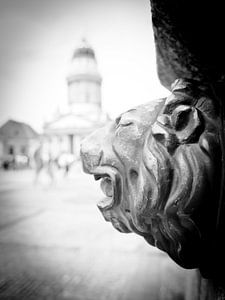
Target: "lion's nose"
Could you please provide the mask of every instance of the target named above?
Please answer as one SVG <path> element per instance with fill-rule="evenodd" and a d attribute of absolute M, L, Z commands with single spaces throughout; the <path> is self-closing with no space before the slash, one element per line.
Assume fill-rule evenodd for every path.
<path fill-rule="evenodd" d="M 96 134 L 92 134 L 83 140 L 81 144 L 80 151 L 81 159 L 83 164 L 83 168 L 85 172 L 89 173 L 96 167 L 100 164 L 102 153 L 101 146 L 101 142 L 98 138 L 98 135 Z"/>

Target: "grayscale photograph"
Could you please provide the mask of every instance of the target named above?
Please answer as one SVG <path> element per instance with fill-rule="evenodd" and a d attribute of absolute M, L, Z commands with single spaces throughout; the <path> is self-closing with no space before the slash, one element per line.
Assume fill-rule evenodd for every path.
<path fill-rule="evenodd" d="M 225 84 L 223 7 L 219 0 L 209 3 L 199 0 L 0 0 L 0 300 L 215 300 L 225 299 L 225 248 L 223 240 L 225 233 L 225 111 L 224 106 Z"/>

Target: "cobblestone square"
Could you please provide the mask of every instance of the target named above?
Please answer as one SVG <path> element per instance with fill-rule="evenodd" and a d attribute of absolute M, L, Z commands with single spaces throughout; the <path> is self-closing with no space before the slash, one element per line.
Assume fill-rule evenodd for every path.
<path fill-rule="evenodd" d="M 150 246 L 140 237 L 133 234 L 123 234 L 118 232 L 108 223 L 103 219 L 95 204 L 102 195 L 98 184 L 89 176 L 82 173 L 81 168 L 78 164 L 66 178 L 59 171 L 53 184 L 49 184 L 48 179 L 44 173 L 36 185 L 33 184 L 34 175 L 32 170 L 13 171 L 1 172 L 0 178 L 0 299 L 16 299 L 20 300 L 45 299 L 102 300 L 129 300 L 184 299 L 183 291 L 187 282 L 187 275 L 192 271 L 185 271 L 175 265 L 165 254 Z"/>

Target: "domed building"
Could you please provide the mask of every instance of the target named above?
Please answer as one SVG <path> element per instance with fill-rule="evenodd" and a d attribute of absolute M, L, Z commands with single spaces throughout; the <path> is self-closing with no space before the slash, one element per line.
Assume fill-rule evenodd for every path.
<path fill-rule="evenodd" d="M 94 51 L 88 44 L 86 40 L 82 40 L 82 44 L 75 50 L 73 56 L 72 61 L 67 78 L 68 90 L 68 98 L 71 109 L 74 113 L 79 112 L 83 114 L 89 114 L 93 120 L 98 119 L 101 113 L 101 87 L 102 79 L 99 73 L 97 68 L 97 64 Z"/>
<path fill-rule="evenodd" d="M 101 90 L 102 78 L 98 70 L 95 52 L 85 39 L 83 39 L 81 45 L 75 49 L 72 58 L 66 80 L 67 80 L 68 90 L 68 113 L 64 114 L 59 114 L 58 117 L 50 122 L 45 124 L 44 129 L 44 135 L 45 145 L 47 144 L 49 150 L 53 155 L 57 155 L 63 152 L 71 153 L 79 157 L 80 143 L 81 139 L 82 139 L 96 129 L 102 126 L 109 120 L 107 115 L 102 111 L 101 98 Z"/>

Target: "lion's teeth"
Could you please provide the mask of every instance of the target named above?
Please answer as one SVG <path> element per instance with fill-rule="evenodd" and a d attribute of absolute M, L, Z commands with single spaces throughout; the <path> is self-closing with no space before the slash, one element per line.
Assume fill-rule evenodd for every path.
<path fill-rule="evenodd" d="M 101 175 L 94 175 L 94 178 L 97 182 L 97 180 L 101 179 Z"/>
<path fill-rule="evenodd" d="M 101 188 L 104 193 L 107 197 L 112 197 L 113 195 L 113 187 L 111 179 L 107 177 L 106 177 L 102 179 L 101 184 Z"/>

